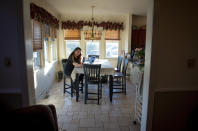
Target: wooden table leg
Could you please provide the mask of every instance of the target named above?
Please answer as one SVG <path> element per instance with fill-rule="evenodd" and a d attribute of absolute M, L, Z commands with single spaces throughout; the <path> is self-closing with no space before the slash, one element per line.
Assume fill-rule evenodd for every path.
<path fill-rule="evenodd" d="M 77 72 L 76 74 L 75 86 L 76 94 L 76 102 L 80 101 L 79 100 L 79 74 Z"/>
<path fill-rule="evenodd" d="M 110 102 L 112 102 L 113 88 L 113 76 L 111 74 L 109 77 L 109 92 Z"/>

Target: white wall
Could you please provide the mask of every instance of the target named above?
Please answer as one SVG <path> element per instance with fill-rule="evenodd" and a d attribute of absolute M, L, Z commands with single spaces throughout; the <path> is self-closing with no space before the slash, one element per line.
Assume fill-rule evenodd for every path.
<path fill-rule="evenodd" d="M 151 125 L 152 121 L 152 118 L 147 116 L 151 115 L 152 111 L 152 110 L 149 106 L 152 104 L 150 103 L 149 102 L 150 98 L 149 97 L 150 90 L 149 92 L 150 84 L 150 80 L 151 64 L 152 50 L 153 32 L 153 16 L 154 0 L 148 0 L 149 4 L 147 14 L 147 20 L 146 39 L 145 56 L 144 74 L 143 91 L 143 99 L 142 112 L 141 127 L 141 131 L 145 131 L 149 130 L 149 126 L 147 129 L 147 126 Z M 149 103 L 150 105 L 147 104 Z"/>
<path fill-rule="evenodd" d="M 45 67 L 38 70 L 35 70 L 34 73 L 34 80 L 35 88 L 36 100 L 39 101 L 40 99 L 45 97 L 49 90 L 54 84 L 56 78 L 57 72 L 56 73 L 57 63 L 59 62 L 55 61 L 51 63 Z"/>
<path fill-rule="evenodd" d="M 184 99 L 192 104 L 197 104 L 191 101 L 192 97 L 190 97 L 189 92 L 190 91 L 196 92 L 198 89 L 198 64 L 197 66 L 198 54 L 197 50 L 198 48 L 198 36 L 197 38 L 198 30 L 197 24 L 198 22 L 198 16 L 197 14 L 198 10 L 197 6 L 197 2 L 193 0 L 189 0 L 188 2 L 177 0 L 165 0 L 167 1 L 159 0 L 154 0 L 154 6 L 153 5 L 153 1 L 150 1 L 150 8 L 148 13 L 147 34 L 146 53 L 144 89 L 143 117 L 142 126 L 142 131 L 149 131 L 156 126 L 156 121 L 152 120 L 155 115 L 160 116 L 161 121 L 157 121 L 161 124 L 164 123 L 163 127 L 167 126 L 166 129 L 169 129 L 168 125 L 165 125 L 167 121 L 164 121 L 166 117 L 165 115 L 168 114 L 171 122 L 180 122 L 184 117 L 181 112 L 180 117 L 175 116 L 179 110 L 183 110 L 187 112 L 189 110 L 181 108 L 183 107 L 182 103 L 176 107 L 174 106 L 167 108 L 168 105 L 164 105 L 168 110 L 162 113 L 160 110 L 160 105 L 155 105 L 154 101 L 160 98 L 164 95 L 163 99 L 159 99 L 161 100 L 156 103 L 167 103 L 169 99 L 175 91 L 174 97 L 179 98 L 177 102 Z M 195 62 L 194 66 L 191 68 L 188 67 L 188 62 L 191 58 Z M 171 116 L 167 112 L 176 112 Z M 176 117 L 177 119 L 171 120 L 171 117 Z M 153 6 L 154 8 L 154 16 L 152 19 L 153 11 Z M 180 124 L 176 123 L 174 129 Z M 147 128 L 146 125 L 146 118 L 147 120 Z M 160 130 L 160 128 L 154 128 L 156 129 Z M 154 112 L 154 106 L 156 110 Z"/>
<path fill-rule="evenodd" d="M 32 49 L 30 39 L 30 35 L 27 31 L 30 27 L 27 22 L 30 20 L 25 18 L 26 16 L 28 19 L 28 15 L 24 13 L 23 9 L 28 9 L 29 6 L 25 6 L 29 1 L 17 0 L 5 0 L 0 5 L 0 18 L 1 16 L 0 26 L 1 30 L 0 35 L 1 40 L 0 57 L 0 86 L 1 84 L 0 91 L 0 102 L 1 107 L 5 106 L 9 109 L 13 109 L 22 107 L 34 104 L 34 99 L 30 99 L 34 96 L 33 87 L 33 83 L 31 80 L 32 76 L 32 55 L 28 55 L 28 51 Z"/>
<path fill-rule="evenodd" d="M 32 62 L 33 57 L 32 50 L 33 50 L 32 43 L 32 35 L 30 31 L 31 29 L 30 16 L 30 8 L 29 4 L 30 4 L 29 0 L 23 0 L 23 13 L 24 19 L 23 17 L 24 23 L 24 37 L 25 45 L 26 61 L 27 74 L 28 86 L 29 103 L 31 105 L 35 104 L 36 100 L 35 102 L 35 92 L 34 85 L 33 68 L 33 60 Z"/>
<path fill-rule="evenodd" d="M 126 51 L 124 52 L 126 53 L 130 53 L 131 51 L 131 34 L 132 20 L 132 15 L 131 14 L 127 14 L 124 22 L 124 30 L 121 35 L 122 37 L 122 50 Z"/>
<path fill-rule="evenodd" d="M 146 16 L 132 15 L 132 25 L 135 25 L 139 27 L 146 25 L 147 21 Z"/>

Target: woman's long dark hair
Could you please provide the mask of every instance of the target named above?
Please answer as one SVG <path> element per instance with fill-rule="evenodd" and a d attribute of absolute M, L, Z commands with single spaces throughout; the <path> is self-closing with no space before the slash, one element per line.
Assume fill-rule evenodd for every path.
<path fill-rule="evenodd" d="M 71 56 L 73 56 L 75 51 L 80 50 L 81 52 L 81 48 L 80 47 L 76 47 L 71 54 Z M 77 58 L 79 59 L 81 57 L 81 53 Z"/>

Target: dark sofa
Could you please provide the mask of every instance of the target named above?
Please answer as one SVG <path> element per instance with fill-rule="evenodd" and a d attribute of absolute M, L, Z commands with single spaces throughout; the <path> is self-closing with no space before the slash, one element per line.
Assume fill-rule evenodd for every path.
<path fill-rule="evenodd" d="M 35 105 L 33 106 L 27 107 L 19 109 L 13 110 L 15 111 L 11 111 L 4 113 L 1 117 L 1 123 L 2 125 L 0 130 L 11 131 L 11 130 L 20 131 L 58 131 L 58 126 L 57 119 L 56 110 L 54 105 Z"/>

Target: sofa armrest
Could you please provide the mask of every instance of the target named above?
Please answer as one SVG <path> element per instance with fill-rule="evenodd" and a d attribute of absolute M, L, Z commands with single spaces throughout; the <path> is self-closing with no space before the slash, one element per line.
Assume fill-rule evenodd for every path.
<path fill-rule="evenodd" d="M 9 125 L 12 125 L 8 127 L 11 130 L 18 130 L 22 131 L 26 130 L 31 131 L 52 131 L 58 131 L 58 127 L 57 120 L 56 110 L 54 105 L 36 105 L 28 107 L 27 107 L 20 109 L 15 110 L 10 112 L 8 116 L 9 116 Z"/>

